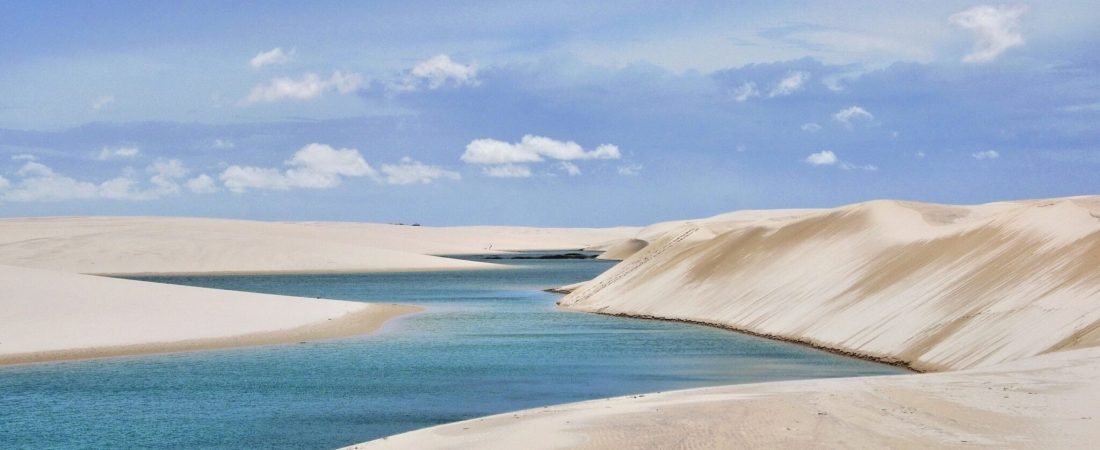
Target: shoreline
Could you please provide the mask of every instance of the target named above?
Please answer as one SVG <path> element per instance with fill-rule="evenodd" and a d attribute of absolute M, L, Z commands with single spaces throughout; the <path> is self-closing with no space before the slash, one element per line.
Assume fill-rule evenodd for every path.
<path fill-rule="evenodd" d="M 1096 410 L 1091 402 L 1100 392 L 1089 376 L 1100 366 L 1100 347 L 1043 355 L 993 366 L 935 373 L 775 381 L 663 391 L 552 405 L 490 415 L 422 428 L 344 447 L 348 449 L 459 448 L 507 449 L 521 447 L 534 449 L 717 448 L 1092 448 L 1100 433 L 1093 424 Z"/>
<path fill-rule="evenodd" d="M 337 318 L 286 329 L 248 333 L 240 335 L 175 341 L 59 350 L 0 355 L 0 367 L 106 358 L 192 352 L 197 351 L 282 345 L 313 341 L 333 340 L 371 334 L 380 330 L 392 319 L 425 311 L 424 307 L 408 305 L 370 303 L 360 310 L 350 312 Z"/>
<path fill-rule="evenodd" d="M 576 312 L 637 319 L 689 324 L 709 327 L 775 341 L 789 343 L 822 351 L 832 354 L 906 369 L 914 374 L 929 373 L 938 373 L 942 371 L 921 369 L 912 366 L 911 362 L 888 356 L 879 356 L 853 351 L 820 345 L 812 341 L 782 336 L 756 332 L 718 323 L 643 315 L 636 315 L 625 313 L 607 313 L 574 309 L 559 305 L 563 309 Z"/>

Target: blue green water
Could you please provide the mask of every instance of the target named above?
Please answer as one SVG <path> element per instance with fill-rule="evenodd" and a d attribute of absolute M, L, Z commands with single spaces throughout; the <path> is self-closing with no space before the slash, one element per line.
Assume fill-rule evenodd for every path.
<path fill-rule="evenodd" d="M 237 290 L 353 300 L 396 302 L 426 306 L 428 311 L 394 320 L 379 334 L 341 340 L 252 348 L 4 367 L 0 367 L 0 448 L 243 448 L 332 448 L 423 427 L 517 409 L 619 395 L 724 384 L 806 378 L 900 373 L 899 369 L 717 329 L 686 324 L 620 318 L 556 310 L 558 296 L 539 289 L 591 279 L 612 264 L 593 260 L 496 260 L 521 267 L 515 270 L 370 274 L 189 277 L 146 278 L 153 281 Z"/>

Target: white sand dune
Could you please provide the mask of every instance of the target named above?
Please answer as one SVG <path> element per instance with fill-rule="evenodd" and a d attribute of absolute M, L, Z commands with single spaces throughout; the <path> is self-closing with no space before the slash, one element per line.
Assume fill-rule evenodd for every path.
<path fill-rule="evenodd" d="M 0 264 L 96 274 L 314 272 L 361 272 L 495 268 L 491 264 L 437 257 L 431 255 L 484 253 L 490 251 L 559 249 L 578 249 L 599 242 L 631 236 L 638 228 L 569 229 L 507 227 L 466 227 L 442 228 L 350 223 L 289 223 L 189 218 L 73 217 L 69 218 L 25 218 L 0 220 Z"/>
<path fill-rule="evenodd" d="M 390 317 L 419 310 L 415 307 L 268 295 L 134 281 L 45 270 L 0 266 L 0 286 L 5 286 L 0 302 L 0 364 L 21 363 L 267 344 L 331 338 L 363 334 L 377 329 Z"/>
<path fill-rule="evenodd" d="M 891 201 L 878 201 L 819 211 L 732 214 L 667 226 L 647 247 L 560 301 L 563 306 L 584 311 L 675 319 L 711 324 L 907 364 L 921 370 L 960 369 L 1015 360 L 1057 350 L 1100 344 L 1100 238 L 1100 196 L 959 207 Z"/>
<path fill-rule="evenodd" d="M 287 223 L 185 218 L 71 217 L 67 218 L 25 218 L 0 220 L 0 292 L 0 364 L 292 342 L 361 334 L 377 329 L 385 319 L 417 309 L 409 307 L 271 296 L 95 277 L 76 273 L 105 274 L 362 272 L 502 268 L 493 264 L 439 257 L 432 254 L 481 253 L 491 250 L 578 249 L 599 242 L 630 237 L 637 228 L 597 229 L 559 229 L 508 227 L 475 227 L 441 228 L 345 223 Z"/>
<path fill-rule="evenodd" d="M 361 448 L 837 448 L 1093 448 L 1100 437 L 1100 237 L 1100 197 L 1079 197 L 966 206 L 948 206 L 895 201 L 876 201 L 827 210 L 745 211 L 700 220 L 664 223 L 645 228 L 635 237 L 649 244 L 597 278 L 573 289 L 560 303 L 567 308 L 593 312 L 690 321 L 725 327 L 908 365 L 921 370 L 954 372 L 886 377 L 798 381 L 712 388 L 594 401 L 511 413 L 415 431 L 364 444 Z"/>

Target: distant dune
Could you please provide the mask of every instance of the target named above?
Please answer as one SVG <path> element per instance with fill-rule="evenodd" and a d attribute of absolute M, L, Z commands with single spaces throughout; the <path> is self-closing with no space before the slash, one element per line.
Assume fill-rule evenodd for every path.
<path fill-rule="evenodd" d="M 1093 448 L 1100 439 L 1100 253 L 1100 196 L 956 206 L 877 200 L 828 210 L 742 211 L 700 220 L 661 223 L 645 228 L 634 237 L 649 244 L 591 282 L 564 287 L 573 291 L 559 302 L 566 308 L 593 312 L 704 323 L 799 342 L 930 371 L 952 370 L 946 373 L 770 383 L 657 393 L 532 409 L 419 430 L 356 446 L 363 449 L 402 448 L 590 448 Z"/>
<path fill-rule="evenodd" d="M 0 264 L 96 274 L 341 272 L 469 269 L 499 267 L 486 263 L 442 258 L 431 255 L 484 253 L 513 250 L 580 249 L 597 243 L 627 238 L 637 232 L 638 228 L 578 229 L 508 227 L 434 227 L 328 222 L 292 223 L 186 218 L 104 217 L 64 217 L 60 218 L 25 218 L 0 220 Z"/>

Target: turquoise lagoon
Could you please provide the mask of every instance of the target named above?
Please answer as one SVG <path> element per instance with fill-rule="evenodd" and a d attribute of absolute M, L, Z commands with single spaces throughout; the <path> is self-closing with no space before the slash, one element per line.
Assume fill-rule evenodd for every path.
<path fill-rule="evenodd" d="M 423 305 L 428 311 L 393 320 L 378 334 L 347 339 L 264 347 L 0 367 L 0 448 L 333 448 L 428 426 L 518 409 L 613 396 L 726 384 L 809 378 L 896 374 L 902 369 L 835 355 L 805 347 L 697 325 L 602 316 L 556 309 L 557 296 L 540 289 L 591 279 L 613 264 L 595 260 L 502 260 L 495 261 L 516 266 L 515 270 L 363 274 L 172 277 L 140 278 L 148 281 L 299 296 Z"/>

